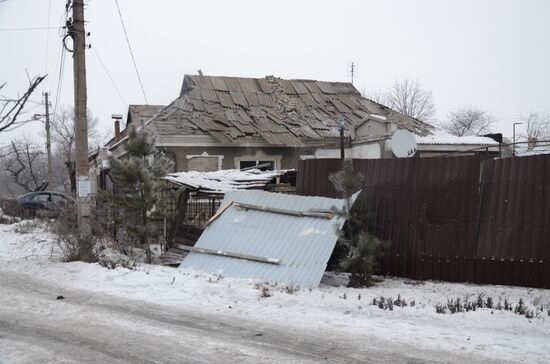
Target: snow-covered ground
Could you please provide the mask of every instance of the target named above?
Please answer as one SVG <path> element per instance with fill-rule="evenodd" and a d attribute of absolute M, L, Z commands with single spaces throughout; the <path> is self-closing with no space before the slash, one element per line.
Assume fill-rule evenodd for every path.
<path fill-rule="evenodd" d="M 217 315 L 221 317 L 284 324 L 290 328 L 332 332 L 368 339 L 374 337 L 422 349 L 478 356 L 482 358 L 520 362 L 550 362 L 550 317 L 547 313 L 550 305 L 550 290 L 500 286 L 486 286 L 432 282 L 417 284 L 401 279 L 387 279 L 369 289 L 356 289 L 323 285 L 315 289 L 298 289 L 251 281 L 230 279 L 193 271 L 150 265 L 140 265 L 134 270 L 123 268 L 107 269 L 97 264 L 73 263 L 60 263 L 52 246 L 52 236 L 41 228 L 27 228 L 24 221 L 10 225 L 0 225 L 0 276 L 2 271 L 29 275 L 64 288 L 73 288 L 174 307 L 183 307 L 198 314 Z M 545 311 L 536 318 L 528 319 L 512 312 L 486 309 L 454 314 L 436 314 L 434 304 L 446 303 L 448 298 L 471 296 L 470 301 L 480 294 L 492 297 L 495 303 L 506 298 L 514 305 L 521 299 L 532 309 L 543 306 Z M 392 312 L 372 305 L 373 299 L 382 296 L 396 299 L 399 295 L 409 302 L 415 300 L 415 306 L 394 307 Z"/>

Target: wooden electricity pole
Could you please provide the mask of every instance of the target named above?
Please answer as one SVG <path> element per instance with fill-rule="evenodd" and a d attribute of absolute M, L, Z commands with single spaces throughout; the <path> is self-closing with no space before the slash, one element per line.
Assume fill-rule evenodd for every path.
<path fill-rule="evenodd" d="M 52 190 L 53 186 L 53 178 L 52 165 L 51 142 L 50 120 L 49 105 L 49 93 L 45 91 L 44 95 L 45 101 L 45 118 L 46 118 L 45 122 L 46 136 L 47 158 L 47 173 L 48 189 Z"/>
<path fill-rule="evenodd" d="M 77 190 L 78 224 L 81 237 L 80 246 L 80 258 L 84 261 L 89 261 L 92 259 L 91 234 L 91 223 L 90 218 L 91 212 L 90 189 L 90 183 L 88 167 L 88 136 L 86 112 L 87 110 L 87 97 L 85 51 L 86 47 L 85 43 L 84 0 L 73 0 L 72 5 L 72 25 L 69 30 L 73 40 L 74 49 L 73 54 L 74 96 L 75 108 L 75 152 L 76 168 Z"/>

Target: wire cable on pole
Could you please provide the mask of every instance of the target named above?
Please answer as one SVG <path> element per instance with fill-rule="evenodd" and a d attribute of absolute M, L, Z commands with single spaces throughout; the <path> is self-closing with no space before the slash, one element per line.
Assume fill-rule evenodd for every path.
<path fill-rule="evenodd" d="M 137 76 L 146 104 L 148 104 L 148 102 L 144 89 L 141 79 L 134 56 L 129 40 L 125 26 L 123 20 L 120 8 L 118 2 L 118 0 L 115 0 L 115 2 L 118 12 L 127 43 L 133 63 Z"/>
<path fill-rule="evenodd" d="M 49 27 L 40 27 L 22 28 L 0 28 L 0 31 L 25 31 L 42 30 L 59 29 L 62 27 L 51 27 L 47 26 Z"/>
<path fill-rule="evenodd" d="M 47 25 L 48 29 L 46 32 L 46 42 L 45 51 L 44 70 L 44 74 L 48 73 L 47 72 L 48 66 L 48 61 L 49 41 L 49 36 L 50 32 L 49 30 L 50 26 L 51 10 L 51 0 L 49 0 L 48 7 L 48 12 Z M 44 84 L 42 88 L 42 90 L 44 90 L 45 84 Z"/>
<path fill-rule="evenodd" d="M 111 81 L 121 100 L 122 100 L 126 107 L 128 106 L 128 105 L 122 94 L 116 84 L 111 74 L 108 70 L 101 57 L 96 49 L 96 47 L 92 46 L 91 48 L 96 55 L 105 72 Z"/>

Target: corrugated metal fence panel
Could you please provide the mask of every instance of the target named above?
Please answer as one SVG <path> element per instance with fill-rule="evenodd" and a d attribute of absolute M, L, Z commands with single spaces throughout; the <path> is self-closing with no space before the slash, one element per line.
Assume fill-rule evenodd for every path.
<path fill-rule="evenodd" d="M 480 228 L 477 255 L 479 262 L 476 273 L 478 282 L 550 287 L 550 179 L 550 155 L 537 155 L 539 156 L 520 157 L 485 161 L 483 167 L 483 194 L 480 218 Z"/>
<path fill-rule="evenodd" d="M 482 165 L 478 156 L 429 158 L 354 160 L 354 169 L 364 175 L 366 196 L 374 212 L 376 234 L 382 239 L 391 241 L 390 251 L 382 265 L 383 273 L 420 279 L 438 279 L 484 283 L 521 285 L 550 288 L 550 155 L 485 160 Z M 302 160 L 298 174 L 299 185 L 298 194 L 335 197 L 335 192 L 327 177 L 341 168 L 341 160 Z"/>
<path fill-rule="evenodd" d="M 328 179 L 328 176 L 333 173 L 338 172 L 342 167 L 342 162 L 338 159 L 312 159 L 308 160 L 300 160 L 297 177 L 297 194 L 307 196 L 321 196 L 334 198 L 341 197 L 339 193 L 334 188 L 332 184 Z"/>

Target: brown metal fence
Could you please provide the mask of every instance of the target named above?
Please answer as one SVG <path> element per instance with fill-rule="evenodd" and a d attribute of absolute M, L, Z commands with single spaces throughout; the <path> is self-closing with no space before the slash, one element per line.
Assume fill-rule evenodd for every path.
<path fill-rule="evenodd" d="M 354 169 L 365 177 L 365 195 L 375 214 L 375 233 L 382 239 L 391 241 L 390 250 L 383 261 L 382 270 L 384 274 L 421 279 L 439 279 L 448 281 L 519 285 L 541 287 L 550 287 L 550 194 L 544 187 L 550 188 L 550 155 L 481 161 L 477 156 L 463 157 L 362 160 L 354 160 Z M 339 159 L 301 161 L 297 181 L 297 194 L 337 197 L 337 194 L 327 177 L 342 167 Z"/>

